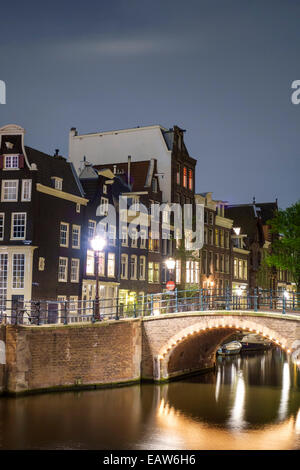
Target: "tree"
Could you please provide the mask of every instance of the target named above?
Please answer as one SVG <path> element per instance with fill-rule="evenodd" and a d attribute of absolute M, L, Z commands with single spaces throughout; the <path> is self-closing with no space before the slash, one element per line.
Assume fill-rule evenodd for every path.
<path fill-rule="evenodd" d="M 297 292 L 300 292 L 300 200 L 293 205 L 285 210 L 279 210 L 274 218 L 267 222 L 270 226 L 270 232 L 276 235 L 271 247 L 271 252 L 266 259 L 268 266 L 275 266 L 276 268 L 289 271 L 297 287 Z"/>

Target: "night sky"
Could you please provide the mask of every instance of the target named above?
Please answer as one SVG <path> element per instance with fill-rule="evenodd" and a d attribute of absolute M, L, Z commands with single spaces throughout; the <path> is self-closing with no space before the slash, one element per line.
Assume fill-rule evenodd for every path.
<path fill-rule="evenodd" d="M 299 200 L 300 106 L 291 103 L 291 83 L 300 78 L 300 2 L 296 0 L 150 0 L 103 0 L 78 2 L 50 1 L 2 2 L 0 12 L 0 79 L 7 83 L 7 105 L 0 105 L 0 126 L 15 122 L 27 130 L 26 144 L 51 154 L 58 148 L 67 156 L 69 129 L 74 126 L 82 133 L 157 124 L 168 128 L 176 124 L 187 130 L 185 140 L 191 156 L 197 159 L 197 192 L 212 191 L 215 198 L 236 202 L 251 202 L 255 194 L 257 202 L 269 202 L 277 197 L 282 208 Z"/>

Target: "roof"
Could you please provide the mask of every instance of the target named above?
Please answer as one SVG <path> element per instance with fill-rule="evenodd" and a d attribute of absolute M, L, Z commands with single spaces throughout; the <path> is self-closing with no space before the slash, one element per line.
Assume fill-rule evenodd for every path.
<path fill-rule="evenodd" d="M 130 163 L 130 182 L 132 192 L 142 191 L 150 187 L 155 167 L 153 160 L 156 164 L 156 159 L 149 159 L 151 160 L 139 161 L 135 161 Z M 94 165 L 94 168 L 100 170 L 104 168 L 108 168 L 114 172 L 115 170 L 118 177 L 127 184 L 128 180 L 128 163 L 120 162 L 122 163 L 114 163 L 102 165 Z"/>
<path fill-rule="evenodd" d="M 63 179 L 63 191 L 83 198 L 83 190 L 72 163 L 67 161 L 65 158 L 51 156 L 35 149 L 25 146 L 26 154 L 30 163 L 35 163 L 38 171 L 38 176 L 37 178 L 38 182 L 46 186 L 52 186 L 52 177 L 58 177 Z"/>

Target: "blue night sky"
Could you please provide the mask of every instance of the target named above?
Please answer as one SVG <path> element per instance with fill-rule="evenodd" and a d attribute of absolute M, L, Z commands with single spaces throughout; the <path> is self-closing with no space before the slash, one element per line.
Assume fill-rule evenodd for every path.
<path fill-rule="evenodd" d="M 126 0 L 70 2 L 52 0 L 51 2 L 15 1 L 1 5 L 0 77 L 7 85 L 7 105 L 0 105 L 0 126 L 11 123 L 19 124 L 27 130 L 26 144 L 51 154 L 58 148 L 67 156 L 69 128 L 75 126 L 80 133 L 156 124 L 170 127 L 176 124 L 186 129 L 186 143 L 190 153 L 197 161 L 197 192 L 212 191 L 213 197 L 234 202 L 250 202 L 255 194 L 257 202 L 268 202 L 278 197 L 280 206 L 285 207 L 299 199 L 299 181 L 300 105 L 291 104 L 291 83 L 300 78 L 300 2 L 296 0 L 160 0 Z"/>

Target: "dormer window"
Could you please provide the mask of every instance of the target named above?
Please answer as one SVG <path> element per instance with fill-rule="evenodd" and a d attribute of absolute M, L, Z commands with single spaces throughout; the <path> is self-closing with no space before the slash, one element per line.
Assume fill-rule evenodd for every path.
<path fill-rule="evenodd" d="M 52 177 L 53 185 L 55 189 L 61 191 L 62 189 L 62 185 L 63 179 L 58 177 Z"/>
<path fill-rule="evenodd" d="M 6 155 L 4 159 L 4 168 L 7 169 L 18 169 L 19 167 L 19 156 L 17 155 Z"/>

